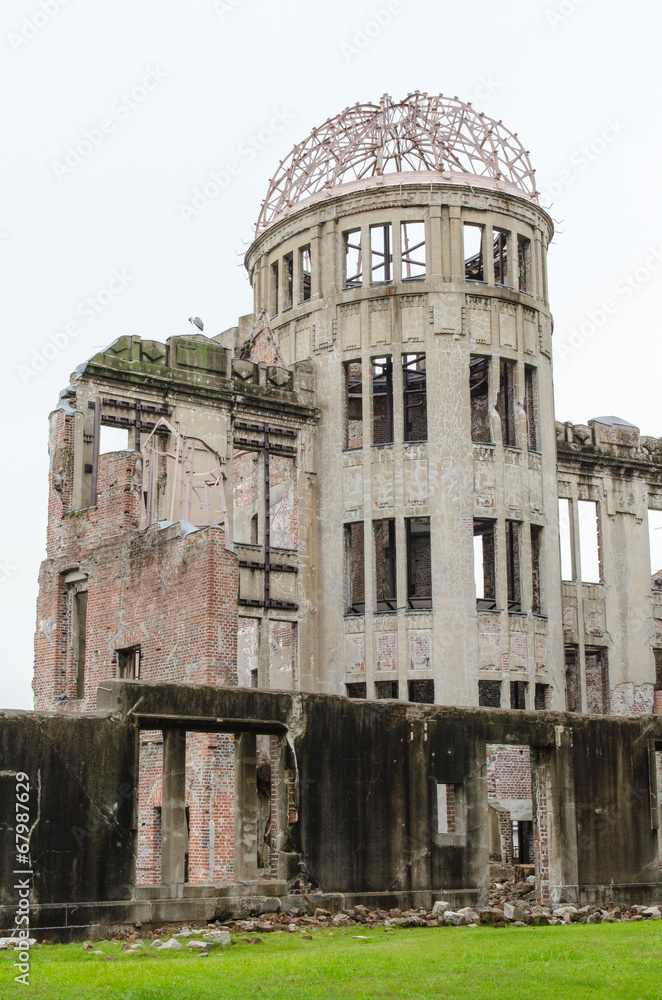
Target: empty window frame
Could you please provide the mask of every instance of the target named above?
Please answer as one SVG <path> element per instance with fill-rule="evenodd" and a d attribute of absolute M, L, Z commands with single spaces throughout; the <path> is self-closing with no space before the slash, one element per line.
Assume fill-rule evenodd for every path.
<path fill-rule="evenodd" d="M 662 589 L 662 511 L 648 509 L 648 516 L 649 547 L 650 555 L 650 566 L 652 578 L 652 587 L 657 590 Z"/>
<path fill-rule="evenodd" d="M 537 370 L 534 366 L 525 365 L 525 408 L 527 427 L 527 446 L 529 451 L 536 453 L 539 449 L 538 436 L 539 438 L 538 425 L 538 389 Z"/>
<path fill-rule="evenodd" d="M 362 361 L 346 361 L 343 366 L 344 392 L 344 433 L 343 448 L 348 449 L 360 449 L 363 445 L 363 409 L 362 386 Z"/>
<path fill-rule="evenodd" d="M 404 416 L 404 438 L 405 442 L 423 441 L 427 440 L 428 433 L 427 426 L 427 401 L 426 358 L 425 354 L 407 354 L 402 356 L 403 372 Z"/>
<path fill-rule="evenodd" d="M 534 700 L 534 707 L 536 711 L 543 711 L 549 709 L 551 706 L 550 700 L 551 696 L 551 687 L 547 684 L 535 683 Z"/>
<path fill-rule="evenodd" d="M 276 316 L 279 311 L 279 261 L 270 265 L 270 290 L 269 294 L 270 304 L 270 317 Z"/>
<path fill-rule="evenodd" d="M 531 293 L 531 240 L 520 235 L 517 237 L 518 259 L 519 291 Z"/>
<path fill-rule="evenodd" d="M 471 357 L 470 362 L 470 392 L 471 414 L 471 431 L 472 441 L 476 443 L 491 443 L 492 439 L 489 406 L 489 383 L 490 359 L 486 357 Z"/>
<path fill-rule="evenodd" d="M 466 809 L 464 791 L 464 787 L 460 785 L 436 783 L 436 818 L 437 834 L 466 834 Z"/>
<path fill-rule="evenodd" d="M 496 599 L 496 568 L 495 521 L 487 519 L 475 519 L 474 524 L 474 569 L 476 593 L 477 609 L 495 610 L 497 606 Z"/>
<path fill-rule="evenodd" d="M 392 227 L 391 223 L 370 227 L 371 257 L 371 277 L 373 282 L 387 282 L 393 279 Z"/>
<path fill-rule="evenodd" d="M 346 683 L 346 687 L 347 697 L 357 699 L 367 699 L 367 682 L 356 682 L 354 683 Z"/>
<path fill-rule="evenodd" d="M 521 610 L 521 532 L 522 526 L 520 522 L 507 520 L 505 524 L 506 544 L 506 558 L 508 605 L 509 611 L 517 612 Z"/>
<path fill-rule="evenodd" d="M 530 529 L 531 533 L 531 555 L 532 577 L 531 604 L 531 610 L 537 614 L 543 614 L 542 559 L 542 538 L 543 530 L 542 526 L 532 524 Z"/>
<path fill-rule="evenodd" d="M 655 666 L 655 691 L 662 691 L 662 649 L 653 649 Z"/>
<path fill-rule="evenodd" d="M 463 228 L 465 280 L 484 281 L 483 226 L 469 223 L 464 223 Z"/>
<path fill-rule="evenodd" d="M 526 708 L 527 683 L 523 681 L 510 681 L 510 708 L 516 710 L 525 710 Z"/>
<path fill-rule="evenodd" d="M 517 447 L 517 439 L 515 421 L 515 386 L 516 362 L 504 359 L 500 359 L 500 377 L 499 392 L 497 400 L 497 410 L 501 424 L 502 445 L 512 447 Z"/>
<path fill-rule="evenodd" d="M 397 681 L 379 681 L 375 683 L 375 696 L 377 700 L 398 699 L 399 697 L 399 685 Z"/>
<path fill-rule="evenodd" d="M 605 714 L 609 712 L 609 702 L 610 704 L 607 652 L 605 648 L 596 648 L 586 647 L 585 652 L 586 710 L 589 714 Z"/>
<path fill-rule="evenodd" d="M 375 578 L 376 594 L 376 611 L 395 611 L 397 607 L 396 578 L 396 554 L 395 523 L 394 519 L 374 521 Z"/>
<path fill-rule="evenodd" d="M 479 680 L 478 684 L 479 700 L 479 707 L 501 708 L 501 692 L 502 686 L 501 681 Z"/>
<path fill-rule="evenodd" d="M 426 609 L 432 607 L 431 543 L 430 528 L 430 518 L 405 518 L 407 549 L 407 574 L 408 606 L 413 609 Z"/>
<path fill-rule="evenodd" d="M 579 667 L 579 650 L 577 645 L 566 645 L 565 650 L 565 669 L 566 691 L 566 708 L 568 712 L 579 712 L 581 709 L 581 697 Z"/>
<path fill-rule="evenodd" d="M 372 358 L 372 386 L 373 444 L 378 445 L 393 443 L 393 360 L 391 356 Z"/>
<path fill-rule="evenodd" d="M 293 305 L 294 260 L 293 252 L 283 256 L 283 311 L 290 309 Z"/>
<path fill-rule="evenodd" d="M 578 512 L 581 576 L 582 581 L 588 583 L 601 583 L 603 578 L 601 562 L 600 528 L 599 523 L 599 508 L 597 502 L 580 500 L 578 504 Z"/>
<path fill-rule="evenodd" d="M 429 704 L 434 704 L 434 680 L 408 680 L 408 700 L 411 702 Z"/>
<path fill-rule="evenodd" d="M 426 256 L 425 223 L 421 222 L 405 222 L 401 224 L 401 245 L 402 279 L 406 281 L 411 280 L 423 280 L 426 276 Z"/>
<path fill-rule="evenodd" d="M 508 242 L 509 234 L 507 231 L 494 228 L 493 233 L 493 248 L 494 278 L 496 284 L 504 285 L 508 285 Z"/>
<path fill-rule="evenodd" d="M 298 292 L 297 297 L 298 303 L 308 302 L 311 298 L 312 285 L 311 281 L 312 275 L 312 265 L 311 248 L 309 244 L 299 249 L 298 268 Z"/>
<path fill-rule="evenodd" d="M 346 605 L 346 614 L 365 614 L 365 564 L 364 541 L 364 523 L 360 521 L 345 525 L 345 529 Z"/>
<path fill-rule="evenodd" d="M 559 518 L 559 531 L 561 555 L 561 572 L 563 581 L 574 581 L 571 510 L 571 501 L 566 498 L 559 498 L 558 502 Z"/>
<path fill-rule="evenodd" d="M 344 288 L 350 288 L 361 287 L 363 280 L 362 234 L 360 229 L 348 231 L 343 234 L 344 252 Z"/>
<path fill-rule="evenodd" d="M 121 679 L 132 680 L 136 680 L 140 679 L 141 648 L 139 644 L 131 647 L 116 650 L 116 676 Z"/>
<path fill-rule="evenodd" d="M 88 578 L 77 570 L 65 576 L 65 596 L 66 632 L 67 640 L 66 659 L 71 680 L 68 686 L 68 697 L 83 699 L 85 692 L 86 632 L 87 628 Z"/>

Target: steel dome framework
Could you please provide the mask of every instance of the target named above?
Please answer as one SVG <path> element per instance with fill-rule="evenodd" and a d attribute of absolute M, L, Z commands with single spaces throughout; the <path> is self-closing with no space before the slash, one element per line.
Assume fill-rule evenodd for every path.
<path fill-rule="evenodd" d="M 311 203 L 333 195 L 340 186 L 368 186 L 372 183 L 398 182 L 394 175 L 404 175 L 402 183 L 412 178 L 406 176 L 426 174 L 426 180 L 452 181 L 460 176 L 464 182 L 510 190 L 537 203 L 535 175 L 529 156 L 516 135 L 503 125 L 458 99 L 415 92 L 396 104 L 385 94 L 379 104 L 356 104 L 317 128 L 282 160 L 271 182 L 256 225 L 259 234 L 306 202 Z"/>

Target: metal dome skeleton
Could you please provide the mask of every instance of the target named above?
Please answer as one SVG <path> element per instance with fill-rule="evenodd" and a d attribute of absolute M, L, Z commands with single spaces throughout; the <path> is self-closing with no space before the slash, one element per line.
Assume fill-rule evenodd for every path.
<path fill-rule="evenodd" d="M 538 202 L 534 171 L 528 154 L 517 137 L 504 126 L 456 98 L 433 97 L 415 92 L 397 104 L 386 94 L 378 104 L 358 104 L 318 127 L 281 162 L 271 182 L 256 225 L 257 235 L 299 207 L 335 195 L 341 186 L 345 191 L 375 185 L 406 183 L 423 174 L 426 182 L 457 182 L 495 188 Z"/>

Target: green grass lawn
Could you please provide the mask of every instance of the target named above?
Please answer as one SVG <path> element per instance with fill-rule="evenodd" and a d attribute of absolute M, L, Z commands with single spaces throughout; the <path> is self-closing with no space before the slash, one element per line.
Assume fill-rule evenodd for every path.
<path fill-rule="evenodd" d="M 312 931 L 312 941 L 302 940 L 301 934 L 261 934 L 261 945 L 235 944 L 226 949 L 215 949 L 208 958 L 195 957 L 187 952 L 166 952 L 151 958 L 122 954 L 120 946 L 108 943 L 96 947 L 119 959 L 111 962 L 82 950 L 81 945 L 49 946 L 33 949 L 29 987 L 14 983 L 13 952 L 0 952 L 0 998 L 22 996 L 43 1000 L 73 1000 L 80 997 L 99 997 L 107 1000 L 159 1000 L 172 997 L 188 1000 L 246 1000 L 254 997 L 260 1000 L 362 998 L 390 1000 L 455 1000 L 480 997 L 513 1000 L 581 1000 L 592 997 L 662 1000 L 662 922 L 538 928 L 439 928 L 386 931 L 382 928 L 367 931 L 351 928 Z"/>

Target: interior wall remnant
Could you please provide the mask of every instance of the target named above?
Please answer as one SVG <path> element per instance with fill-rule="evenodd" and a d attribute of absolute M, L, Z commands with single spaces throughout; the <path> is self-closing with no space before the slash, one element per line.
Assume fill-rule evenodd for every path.
<path fill-rule="evenodd" d="M 478 684 L 479 696 L 479 707 L 494 708 L 501 708 L 501 691 L 502 685 L 500 681 L 483 680 L 479 680 Z"/>
<path fill-rule="evenodd" d="M 269 625 L 269 688 L 277 690 L 297 690 L 297 664 L 298 660 L 297 639 L 297 626 L 295 622 L 280 620 L 270 620 Z"/>
<path fill-rule="evenodd" d="M 496 562 L 495 521 L 488 519 L 474 519 L 474 570 L 477 604 L 478 608 L 492 610 L 496 608 Z"/>
<path fill-rule="evenodd" d="M 493 231 L 493 246 L 494 276 L 496 284 L 509 285 L 508 264 L 508 232 L 495 228 Z"/>
<path fill-rule="evenodd" d="M 365 566 L 364 543 L 364 525 L 362 521 L 349 523 L 345 526 L 346 608 L 346 613 L 353 614 L 363 614 L 365 610 Z"/>
<path fill-rule="evenodd" d="M 425 354 L 407 354 L 402 356 L 403 375 L 404 411 L 404 441 L 409 442 L 426 441 L 428 436 L 427 409 L 426 360 Z"/>
<path fill-rule="evenodd" d="M 354 682 L 352 683 L 345 683 L 347 698 L 360 699 L 367 699 L 367 682 Z"/>
<path fill-rule="evenodd" d="M 530 452 L 536 452 L 539 450 L 538 443 L 538 397 L 537 370 L 533 366 L 525 365 L 525 409 L 527 429 L 527 447 Z"/>
<path fill-rule="evenodd" d="M 496 409 L 500 419 L 502 444 L 506 446 L 517 447 L 517 439 L 514 404 L 515 396 L 515 373 L 516 369 L 515 362 L 501 358 L 500 363 L 500 383 Z"/>
<path fill-rule="evenodd" d="M 358 360 L 345 363 L 343 367 L 344 381 L 344 438 L 343 447 L 350 450 L 363 448 L 363 403 L 362 380 L 362 362 Z"/>
<path fill-rule="evenodd" d="M 408 681 L 408 700 L 411 702 L 429 704 L 434 704 L 435 696 L 434 679 L 414 679 Z"/>
<path fill-rule="evenodd" d="M 518 234 L 517 246 L 518 244 L 518 258 L 519 288 L 520 292 L 531 292 L 531 240 Z"/>
<path fill-rule="evenodd" d="M 269 462 L 269 490 L 271 547 L 293 550 L 298 549 L 298 499 L 296 487 L 296 467 L 293 459 L 285 456 L 271 455 Z"/>
<path fill-rule="evenodd" d="M 407 548 L 408 606 L 413 609 L 432 608 L 432 577 L 430 519 L 426 518 L 405 518 Z"/>
<path fill-rule="evenodd" d="M 610 697 L 607 649 L 598 647 L 586 647 L 585 655 L 586 697 L 587 701 L 586 710 L 589 714 L 607 714 L 610 709 Z"/>
<path fill-rule="evenodd" d="M 375 684 L 375 698 L 378 700 L 399 699 L 399 685 L 398 681 L 377 681 Z"/>
<path fill-rule="evenodd" d="M 522 605 L 521 582 L 521 523 L 507 520 L 506 525 L 506 558 L 508 605 L 509 611 L 521 611 Z"/>
<path fill-rule="evenodd" d="M 534 700 L 534 709 L 537 711 L 543 711 L 551 708 L 551 686 L 547 684 L 537 683 L 535 685 Z"/>
<path fill-rule="evenodd" d="M 374 522 L 375 575 L 376 593 L 376 610 L 381 611 L 397 611 L 396 570 L 396 552 L 395 519 L 386 519 Z"/>
<path fill-rule="evenodd" d="M 259 646 L 259 622 L 258 618 L 239 617 L 238 624 L 237 669 L 239 687 L 257 687 Z"/>
<path fill-rule="evenodd" d="M 531 610 L 537 614 L 542 614 L 544 610 L 543 599 L 543 585 L 541 568 L 542 552 L 542 534 L 543 530 L 542 526 L 536 525 L 531 525 L 531 552 L 532 574 L 532 589 Z"/>
<path fill-rule="evenodd" d="M 472 441 L 476 443 L 492 443 L 492 438 L 491 424 L 489 410 L 489 383 L 490 359 L 486 357 L 472 357 L 470 361 L 470 390 L 471 412 L 471 433 Z"/>
<path fill-rule="evenodd" d="M 387 356 L 372 359 L 372 389 L 373 445 L 393 444 L 393 360 L 391 356 Z"/>
<path fill-rule="evenodd" d="M 233 457 L 233 533 L 235 542 L 258 544 L 259 517 L 258 506 L 258 470 L 259 456 L 257 452 L 241 450 L 235 450 Z"/>
<path fill-rule="evenodd" d="M 516 710 L 526 710 L 526 698 L 528 686 L 527 682 L 521 681 L 510 681 L 510 708 Z"/>
<path fill-rule="evenodd" d="M 566 703 L 567 711 L 572 712 L 577 712 L 581 711 L 581 695 L 579 671 L 579 648 L 575 645 L 566 645 L 565 650 Z"/>

